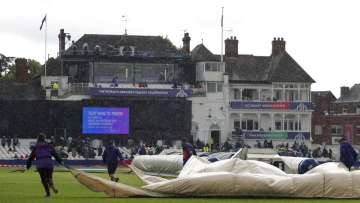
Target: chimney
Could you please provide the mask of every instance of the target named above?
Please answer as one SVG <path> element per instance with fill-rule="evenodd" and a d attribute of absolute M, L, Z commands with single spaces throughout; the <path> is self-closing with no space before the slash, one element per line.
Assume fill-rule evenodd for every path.
<path fill-rule="evenodd" d="M 183 42 L 183 49 L 182 47 L 183 51 L 187 52 L 185 53 L 190 53 L 190 41 L 191 39 L 188 32 L 184 33 L 184 36 L 182 40 Z"/>
<path fill-rule="evenodd" d="M 284 53 L 286 49 L 285 50 L 285 45 L 286 43 L 283 38 L 274 38 L 272 42 L 272 54 L 270 55 L 275 56 L 281 54 L 283 54 Z"/>
<path fill-rule="evenodd" d="M 340 94 L 340 98 L 346 97 L 350 92 L 350 88 L 346 86 L 343 86 L 339 89 L 341 90 Z"/>
<path fill-rule="evenodd" d="M 28 74 L 27 71 L 28 69 L 27 64 L 27 60 L 23 58 L 17 58 L 15 61 L 15 66 L 16 70 L 15 75 L 15 80 L 18 82 L 25 82 L 27 79 Z"/>
<path fill-rule="evenodd" d="M 66 35 L 64 31 L 64 29 L 60 29 L 60 32 L 58 36 L 59 40 L 59 55 L 63 55 L 62 54 L 65 50 L 65 39 Z"/>
<path fill-rule="evenodd" d="M 235 36 L 231 36 L 231 37 L 226 39 L 225 42 L 225 56 L 233 57 L 238 56 L 238 41 Z"/>

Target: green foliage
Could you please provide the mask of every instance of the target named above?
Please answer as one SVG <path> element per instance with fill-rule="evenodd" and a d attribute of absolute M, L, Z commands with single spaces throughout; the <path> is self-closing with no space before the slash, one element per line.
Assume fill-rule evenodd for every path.
<path fill-rule="evenodd" d="M 47 202 L 58 203 L 68 202 L 85 203 L 151 203 L 155 202 L 178 203 L 209 203 L 214 202 L 233 203 L 289 203 L 287 202 L 296 203 L 314 203 L 326 203 L 330 202 L 335 203 L 340 203 L 345 201 L 346 203 L 359 202 L 358 200 L 317 199 L 289 199 L 285 198 L 281 199 L 269 198 L 219 198 L 215 197 L 209 198 L 111 198 L 102 193 L 93 192 L 82 185 L 68 172 L 54 172 L 54 180 L 55 184 L 59 190 L 59 194 L 54 195 L 50 198 L 44 198 L 44 192 L 41 184 L 39 175 L 35 172 L 30 170 L 23 173 L 16 172 L 14 173 L 9 173 L 12 169 L 0 168 L 0 203 L 43 203 Z M 143 184 L 134 174 L 119 172 L 120 182 L 138 187 Z M 96 175 L 107 178 L 106 174 L 97 173 Z"/>
<path fill-rule="evenodd" d="M 13 80 L 15 79 L 16 71 L 16 67 L 14 61 L 15 61 L 14 58 L 5 59 L 5 56 L 3 57 L 2 58 L 0 53 L 0 64 L 1 66 L 0 73 L 2 73 L 2 77 L 0 77 L 0 79 L 7 80 Z M 35 77 L 36 76 L 41 74 L 42 69 L 43 69 L 41 64 L 37 61 L 33 59 L 25 59 L 27 60 L 28 72 L 28 76 L 30 79 Z"/>
<path fill-rule="evenodd" d="M 14 58 L 12 57 L 8 57 L 0 53 L 0 79 L 5 79 L 5 77 L 9 71 L 9 68 L 12 66 L 14 62 Z"/>
<path fill-rule="evenodd" d="M 31 59 L 29 59 L 27 60 L 28 64 L 28 69 L 29 77 L 32 78 L 40 74 L 41 74 L 42 67 L 40 63 L 38 61 Z"/>

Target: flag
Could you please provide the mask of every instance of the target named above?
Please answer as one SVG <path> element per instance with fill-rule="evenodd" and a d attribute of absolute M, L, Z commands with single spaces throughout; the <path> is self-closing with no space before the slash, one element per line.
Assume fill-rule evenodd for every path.
<path fill-rule="evenodd" d="M 47 16 L 48 15 L 45 15 L 42 21 L 40 28 L 41 31 L 43 26 L 43 25 L 46 20 Z"/>

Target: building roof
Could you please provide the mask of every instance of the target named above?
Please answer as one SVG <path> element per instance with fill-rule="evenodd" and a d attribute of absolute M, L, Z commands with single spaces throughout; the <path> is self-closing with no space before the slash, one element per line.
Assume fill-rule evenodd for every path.
<path fill-rule="evenodd" d="M 269 64 L 270 62 L 269 57 L 256 56 L 250 55 L 239 55 L 236 57 L 225 57 L 224 59 L 226 63 L 226 71 L 230 73 L 231 73 L 231 75 L 230 80 L 234 81 L 253 82 L 263 82 L 268 81 Z"/>
<path fill-rule="evenodd" d="M 305 71 L 288 53 L 285 52 L 276 56 L 264 56 L 244 55 L 240 55 L 233 57 L 224 56 L 224 60 L 226 63 L 226 72 L 231 73 L 230 81 L 235 82 L 295 82 L 314 83 L 315 81 Z M 220 55 L 216 55 L 211 53 L 203 44 L 199 44 L 193 49 L 191 53 L 191 57 L 194 62 L 205 61 L 220 61 Z"/>
<path fill-rule="evenodd" d="M 350 89 L 348 93 L 344 95 L 343 95 L 335 102 L 360 102 L 360 84 L 354 84 Z"/>
<path fill-rule="evenodd" d="M 202 44 L 198 44 L 191 52 L 191 57 L 192 61 L 196 62 L 199 61 L 216 61 L 218 60 L 216 56 L 210 51 Z"/>
<path fill-rule="evenodd" d="M 311 91 L 311 98 L 320 97 L 326 97 L 331 98 L 334 102 L 337 99 L 331 91 Z"/>
<path fill-rule="evenodd" d="M 112 50 L 110 49 L 118 48 L 122 46 L 127 47 L 135 46 L 135 53 L 137 56 L 162 57 L 182 56 L 184 53 L 176 48 L 170 41 L 169 39 L 158 36 L 150 36 L 128 35 L 113 35 L 91 34 L 84 34 L 79 40 L 75 42 L 77 49 L 82 49 L 85 43 L 86 45 L 87 43 L 89 52 L 94 51 L 96 46 L 100 46 L 101 51 Z M 67 51 L 69 54 L 71 47 Z"/>
<path fill-rule="evenodd" d="M 243 55 L 239 55 L 236 57 L 225 57 L 226 66 L 228 72 L 232 73 L 231 80 L 239 82 L 296 82 L 313 83 L 315 82 L 305 71 L 287 52 L 274 56 L 263 56 Z"/>

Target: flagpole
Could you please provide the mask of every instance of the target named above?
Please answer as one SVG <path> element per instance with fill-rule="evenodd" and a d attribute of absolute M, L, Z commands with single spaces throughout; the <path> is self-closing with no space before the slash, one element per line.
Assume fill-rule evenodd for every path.
<path fill-rule="evenodd" d="M 221 23 L 221 62 L 223 62 L 223 13 L 224 7 L 220 7 L 222 8 Z"/>
<path fill-rule="evenodd" d="M 44 29 L 45 35 L 45 61 L 44 69 L 45 79 L 44 77 L 45 83 L 45 90 L 47 86 L 47 63 L 46 65 L 47 61 L 47 13 L 45 16 L 45 31 Z"/>

